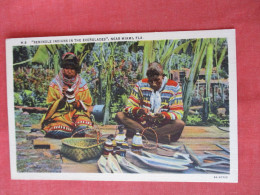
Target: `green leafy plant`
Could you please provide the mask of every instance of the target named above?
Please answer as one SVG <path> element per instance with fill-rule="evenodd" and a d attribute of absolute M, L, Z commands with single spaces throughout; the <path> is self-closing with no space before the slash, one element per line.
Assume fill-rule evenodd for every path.
<path fill-rule="evenodd" d="M 217 115 L 211 113 L 211 115 L 210 113 L 207 121 L 207 124 L 213 124 L 217 126 L 227 126 L 228 128 L 229 124 L 229 116 L 222 117 L 218 117 Z"/>
<path fill-rule="evenodd" d="M 188 115 L 186 122 L 186 125 L 189 126 L 198 126 L 203 125 L 202 117 L 199 115 Z"/>

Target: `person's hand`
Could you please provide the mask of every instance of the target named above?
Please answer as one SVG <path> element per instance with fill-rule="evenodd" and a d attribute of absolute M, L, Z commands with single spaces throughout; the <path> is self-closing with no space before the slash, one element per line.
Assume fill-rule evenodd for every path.
<path fill-rule="evenodd" d="M 159 121 L 161 121 L 166 118 L 165 117 L 163 114 L 159 113 L 154 113 L 156 114 L 151 114 L 146 117 L 146 120 L 150 121 L 151 123 L 155 123 Z"/>
<path fill-rule="evenodd" d="M 75 109 L 76 109 L 80 108 L 80 104 L 79 100 L 75 100 L 72 104 Z"/>
<path fill-rule="evenodd" d="M 149 109 L 145 108 L 142 108 L 138 110 L 137 114 L 140 116 L 147 115 L 149 113 Z"/>
<path fill-rule="evenodd" d="M 154 113 L 156 114 L 152 113 L 146 116 L 146 120 L 152 123 L 155 123 L 159 121 L 162 121 L 165 117 L 163 114 L 159 113 Z"/>
<path fill-rule="evenodd" d="M 165 117 L 162 113 L 156 113 L 154 116 L 155 119 L 161 121 L 166 118 Z"/>
<path fill-rule="evenodd" d="M 62 94 L 65 96 L 66 96 L 66 92 L 68 88 L 68 86 L 63 86 L 62 90 Z"/>
<path fill-rule="evenodd" d="M 68 88 L 69 87 L 65 86 L 62 88 L 62 95 L 64 96 L 61 97 L 61 101 L 66 102 L 67 98 L 66 96 L 66 92 Z"/>

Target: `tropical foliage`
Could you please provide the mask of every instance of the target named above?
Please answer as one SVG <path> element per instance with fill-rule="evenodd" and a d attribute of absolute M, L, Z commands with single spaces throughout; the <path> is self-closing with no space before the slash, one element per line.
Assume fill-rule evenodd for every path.
<path fill-rule="evenodd" d="M 225 38 L 219 39 L 199 39 L 177 40 L 134 41 L 124 42 L 87 43 L 31 46 L 18 46 L 13 48 L 14 60 L 14 77 L 15 105 L 34 106 L 46 107 L 45 101 L 50 81 L 58 72 L 60 68 L 59 65 L 63 54 L 67 52 L 74 52 L 78 57 L 82 66 L 81 76 L 87 81 L 93 97 L 93 104 L 105 104 L 105 111 L 104 124 L 114 123 L 113 119 L 116 113 L 124 107 L 127 99 L 135 83 L 146 76 L 146 72 L 149 63 L 156 61 L 163 65 L 165 74 L 170 77 L 170 70 L 182 70 L 187 67 L 190 71 L 181 84 L 183 90 L 184 110 L 184 119 L 186 122 L 188 116 L 194 93 L 201 69 L 206 68 L 205 75 L 206 89 L 204 95 L 203 113 L 201 117 L 205 123 L 211 115 L 211 97 L 210 84 L 212 77 L 212 71 L 214 67 L 217 71 L 217 78 L 228 78 L 227 47 L 227 43 Z"/>

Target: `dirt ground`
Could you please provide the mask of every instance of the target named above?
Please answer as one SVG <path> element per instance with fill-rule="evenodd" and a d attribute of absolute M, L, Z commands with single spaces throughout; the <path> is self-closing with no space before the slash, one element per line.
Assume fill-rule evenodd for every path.
<path fill-rule="evenodd" d="M 28 135 L 30 131 L 26 130 L 21 130 L 16 132 L 17 147 L 17 171 L 20 172 L 61 172 L 61 164 L 62 162 L 60 154 L 60 150 L 40 149 L 34 149 L 33 143 L 33 139 L 27 139 L 26 135 Z"/>

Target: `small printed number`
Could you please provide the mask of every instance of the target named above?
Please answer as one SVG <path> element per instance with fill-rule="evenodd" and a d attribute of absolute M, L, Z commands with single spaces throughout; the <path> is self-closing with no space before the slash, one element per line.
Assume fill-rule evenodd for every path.
<path fill-rule="evenodd" d="M 214 179 L 228 179 L 228 176 L 214 176 Z"/>

